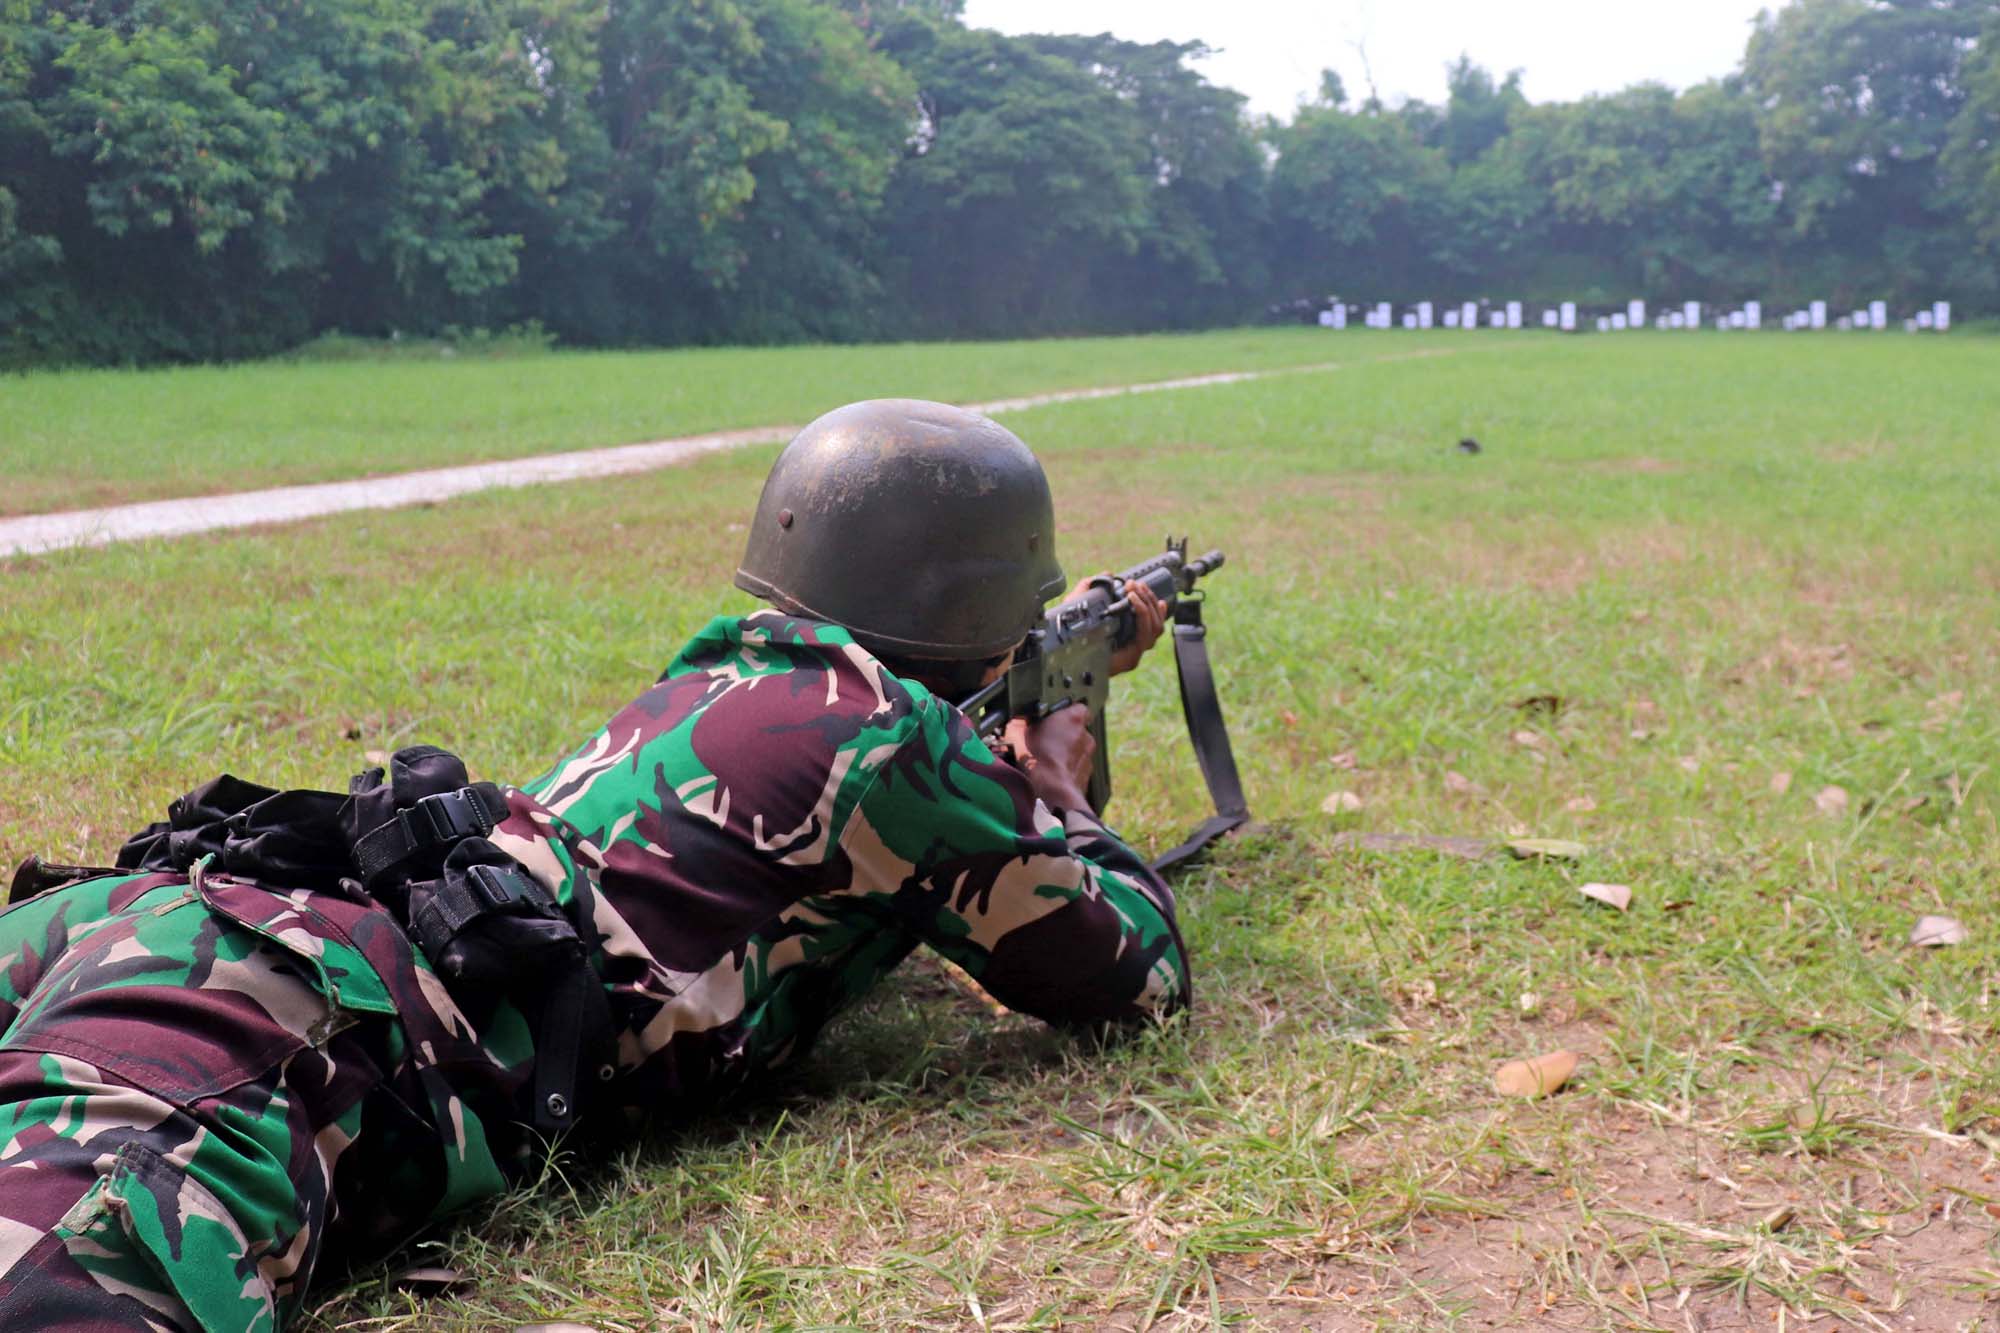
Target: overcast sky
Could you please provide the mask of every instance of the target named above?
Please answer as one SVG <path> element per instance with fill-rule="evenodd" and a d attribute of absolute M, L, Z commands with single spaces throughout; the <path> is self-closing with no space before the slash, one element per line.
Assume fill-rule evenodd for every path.
<path fill-rule="evenodd" d="M 1219 52 L 1199 66 L 1211 81 L 1246 93 L 1252 111 L 1288 116 L 1300 99 L 1316 92 L 1322 68 L 1338 70 L 1352 99 L 1366 97 L 1371 67 L 1374 86 L 1389 103 L 1406 98 L 1443 101 L 1445 65 L 1462 52 L 1501 75 L 1517 67 L 1524 71 L 1523 88 L 1532 101 L 1563 101 L 1652 79 L 1679 89 L 1728 72 L 1739 63 L 1754 15 L 1777 0 L 1398 0 L 968 0 L 964 16 L 970 25 L 1009 32 L 1111 32 L 1130 41 L 1201 40 Z"/>

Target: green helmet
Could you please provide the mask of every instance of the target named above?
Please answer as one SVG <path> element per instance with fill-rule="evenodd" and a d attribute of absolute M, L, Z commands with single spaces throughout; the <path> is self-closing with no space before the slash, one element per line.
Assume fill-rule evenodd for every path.
<path fill-rule="evenodd" d="M 988 418 L 943 403 L 881 398 L 831 410 L 804 428 L 781 453 L 765 482 L 735 584 L 779 607 L 841 625 L 874 652 L 964 661 L 994 657 L 1018 643 L 1037 621 L 1043 604 L 1065 587 L 1054 549 L 1053 505 L 1047 481 L 1034 455 L 1020 439 Z"/>

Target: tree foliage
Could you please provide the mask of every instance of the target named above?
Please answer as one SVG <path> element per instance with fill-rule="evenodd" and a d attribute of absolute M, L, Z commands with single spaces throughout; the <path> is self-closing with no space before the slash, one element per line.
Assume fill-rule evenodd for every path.
<path fill-rule="evenodd" d="M 1443 103 L 1353 104 L 1335 75 L 1289 119 L 1251 121 L 1240 96 L 1201 77 L 1199 43 L 1131 43 L 1106 34 L 1012 37 L 965 27 L 959 0 L 0 0 L 0 363 L 201 359 L 268 353 L 328 329 L 375 335 L 533 321 L 579 344 L 992 335 L 1182 327 L 1237 321 L 1293 295 L 1770 300 L 1950 297 L 1970 311 L 2000 306 L 2000 0 L 1796 0 L 1758 19 L 1737 74 L 1681 93 L 1650 85 L 1566 104 L 1529 105 L 1519 83 L 1462 57 L 1449 67 Z"/>

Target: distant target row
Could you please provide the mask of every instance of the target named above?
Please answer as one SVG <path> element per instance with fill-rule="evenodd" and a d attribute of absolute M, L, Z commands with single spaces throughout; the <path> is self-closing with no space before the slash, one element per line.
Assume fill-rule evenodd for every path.
<path fill-rule="evenodd" d="M 1621 310 L 1586 309 L 1571 301 L 1539 311 L 1540 326 L 1567 332 L 1593 326 L 1599 333 L 1644 328 L 1671 330 L 1713 328 L 1719 330 L 1757 330 L 1766 326 L 1762 302 L 1750 301 L 1736 309 L 1709 307 L 1695 301 L 1655 310 L 1649 320 L 1647 302 L 1633 299 Z M 1335 301 L 1317 308 L 1316 321 L 1322 328 L 1343 329 L 1353 323 L 1372 329 L 1480 328 L 1517 329 L 1524 327 L 1524 303 L 1469 302 L 1435 307 L 1427 300 L 1398 308 L 1387 302 L 1365 305 Z M 1783 316 L 1775 325 L 1787 331 L 1832 329 L 1889 329 L 1898 322 L 1906 332 L 1950 330 L 1951 302 L 1940 301 L 1910 314 L 1892 317 L 1886 302 L 1879 300 L 1845 314 L 1830 314 L 1827 302 L 1818 300 Z"/>

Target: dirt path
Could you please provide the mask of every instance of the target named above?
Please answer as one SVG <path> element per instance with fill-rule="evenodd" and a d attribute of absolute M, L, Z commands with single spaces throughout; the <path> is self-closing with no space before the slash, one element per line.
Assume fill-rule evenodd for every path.
<path fill-rule="evenodd" d="M 384 476 L 0 519 L 0 559 L 66 549 L 294 521 L 354 510 L 394 508 L 436 502 L 479 491 L 642 472 L 680 464 L 706 454 L 781 440 L 798 431 L 796 425 L 771 425 L 643 443 L 417 471 Z M 1133 384 L 1061 391 L 965 405 L 976 412 L 998 414 L 1046 405 L 1141 393 L 1210 387 L 1296 374 L 1326 372 L 1365 362 L 1327 362 L 1268 370 L 1228 372 Z M 1396 360 L 1442 353 L 1440 348 L 1370 360 Z"/>

